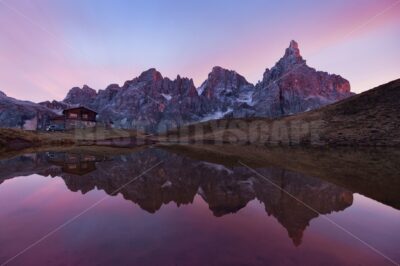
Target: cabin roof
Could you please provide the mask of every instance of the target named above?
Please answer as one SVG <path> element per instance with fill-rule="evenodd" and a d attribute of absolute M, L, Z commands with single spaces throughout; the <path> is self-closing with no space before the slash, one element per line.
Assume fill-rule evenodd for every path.
<path fill-rule="evenodd" d="M 65 118 L 65 117 L 61 115 L 62 116 L 56 116 L 50 119 L 51 120 L 64 120 Z"/>
<path fill-rule="evenodd" d="M 93 110 L 83 106 L 79 106 L 81 107 L 76 107 L 65 109 L 63 110 L 63 114 L 70 111 L 77 110 L 85 110 L 89 112 L 93 112 L 93 113 L 97 114 L 97 112 Z"/>

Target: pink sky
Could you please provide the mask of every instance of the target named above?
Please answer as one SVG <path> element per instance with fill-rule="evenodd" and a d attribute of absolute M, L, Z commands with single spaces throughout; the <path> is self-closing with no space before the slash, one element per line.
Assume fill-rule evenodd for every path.
<path fill-rule="evenodd" d="M 173 78 L 178 74 L 194 78 L 195 85 L 200 85 L 206 78 L 212 67 L 216 65 L 235 70 L 254 83 L 261 79 L 265 68 L 271 68 L 283 54 L 291 39 L 295 39 L 299 43 L 302 54 L 310 66 L 320 70 L 341 75 L 350 81 L 353 91 L 360 92 L 400 77 L 400 5 L 397 0 L 307 1 L 210 1 L 155 1 L 151 3 L 147 1 L 96 1 L 4 0 L 0 5 L 0 90 L 15 98 L 37 101 L 56 99 L 62 100 L 70 88 L 86 84 L 95 89 L 103 89 L 110 83 L 122 83 L 137 76 L 146 69 L 155 67 L 165 76 Z"/>

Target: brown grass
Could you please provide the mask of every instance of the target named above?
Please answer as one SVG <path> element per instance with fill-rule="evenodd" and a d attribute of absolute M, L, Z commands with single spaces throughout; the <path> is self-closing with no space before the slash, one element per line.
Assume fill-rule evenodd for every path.
<path fill-rule="evenodd" d="M 145 135 L 139 132 L 131 130 L 115 129 L 106 129 L 102 127 L 94 127 L 96 128 L 79 129 L 62 132 L 50 132 L 28 131 L 17 129 L 0 128 L 0 151 L 20 150 L 29 148 L 46 147 L 74 146 L 89 145 L 94 145 L 99 141 L 121 139 L 128 139 L 130 138 L 141 139 L 145 138 Z"/>

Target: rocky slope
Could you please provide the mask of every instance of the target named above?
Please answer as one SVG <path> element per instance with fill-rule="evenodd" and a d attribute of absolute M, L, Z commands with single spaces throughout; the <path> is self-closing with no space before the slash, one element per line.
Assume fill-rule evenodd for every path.
<path fill-rule="evenodd" d="M 291 41 L 290 46 L 286 49 L 285 54 L 276 64 L 272 69 L 266 69 L 262 81 L 256 85 L 254 96 L 254 108 L 257 116 L 265 117 L 277 117 L 311 110 L 343 99 L 353 95 L 350 91 L 350 85 L 348 81 L 340 76 L 336 75 L 331 75 L 325 72 L 318 71 L 308 66 L 300 54 L 299 46 L 295 41 Z"/>
<path fill-rule="evenodd" d="M 252 95 L 254 91 L 254 86 L 250 83 L 242 76 L 234 71 L 224 69 L 220 67 L 214 67 L 208 77 L 198 89 L 198 92 L 200 96 L 206 99 L 207 105 L 211 107 L 207 110 L 212 112 L 208 114 L 202 119 L 204 121 L 219 118 L 229 114 L 242 117 L 248 115 L 240 109 L 246 109 L 252 101 Z"/>
<path fill-rule="evenodd" d="M 255 86 L 247 81 L 244 77 L 234 71 L 224 69 L 220 67 L 214 67 L 206 79 L 199 88 L 195 87 L 192 79 L 177 76 L 174 80 L 164 77 L 155 69 L 150 69 L 144 72 L 140 76 L 128 81 L 122 86 L 111 84 L 106 89 L 97 91 L 85 85 L 81 88 L 75 87 L 70 90 L 63 101 L 44 102 L 39 104 L 57 113 L 66 108 L 74 106 L 85 106 L 95 110 L 99 113 L 98 120 L 110 124 L 118 128 L 131 128 L 143 130 L 150 132 L 161 132 L 181 125 L 227 117 L 241 118 L 246 117 L 277 117 L 311 110 L 330 103 L 341 100 L 352 95 L 349 82 L 339 76 L 317 71 L 307 66 L 300 54 L 297 43 L 292 41 L 283 56 L 271 70 L 266 70 L 262 80 Z M 0 122 L 1 126 L 15 125 L 17 122 Z M 31 111 L 30 117 L 34 116 Z"/>
<path fill-rule="evenodd" d="M 99 93 L 94 101 L 87 103 L 88 106 L 98 111 L 100 120 L 113 123 L 115 127 L 128 128 L 138 128 L 147 131 L 161 131 L 182 124 L 201 119 L 201 114 L 207 112 L 204 108 L 207 108 L 204 101 L 197 93 L 192 79 L 178 77 L 174 80 L 164 77 L 156 69 L 149 69 L 136 78 L 127 82 L 121 87 L 114 85 Z"/>
<path fill-rule="evenodd" d="M 170 142 L 225 143 L 235 143 L 261 145 L 303 145 L 322 146 L 326 145 L 339 146 L 400 146 L 400 79 L 398 79 L 336 103 L 311 111 L 277 119 L 251 118 L 241 119 L 223 119 L 186 126 L 170 132 L 159 139 Z"/>
<path fill-rule="evenodd" d="M 0 127 L 19 128 L 29 130 L 43 129 L 47 125 L 48 120 L 52 117 L 56 114 L 46 107 L 32 102 L 26 101 L 17 100 L 13 98 L 9 97 L 4 93 L 0 91 Z"/>

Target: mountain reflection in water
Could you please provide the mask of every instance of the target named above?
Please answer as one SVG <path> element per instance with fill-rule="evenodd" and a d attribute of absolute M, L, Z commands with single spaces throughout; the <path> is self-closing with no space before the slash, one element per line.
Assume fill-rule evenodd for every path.
<path fill-rule="evenodd" d="M 131 201 L 150 213 L 155 213 L 165 204 L 175 202 L 178 206 L 192 203 L 196 195 L 200 195 L 208 205 L 214 216 L 220 217 L 230 213 L 234 213 L 245 207 L 251 201 L 256 199 L 264 204 L 266 213 L 275 217 L 287 231 L 295 246 L 301 244 L 303 233 L 312 219 L 319 215 L 258 176 L 245 167 L 239 166 L 229 167 L 218 164 L 196 160 L 191 158 L 164 150 L 152 148 L 134 153 L 109 157 L 79 153 L 51 152 L 24 155 L 7 160 L 1 162 L 0 182 L 18 176 L 37 174 L 44 176 L 61 177 L 70 191 L 85 193 L 97 188 L 104 191 L 110 195 L 123 186 L 120 192 L 126 200 Z M 262 175 L 266 177 L 286 191 L 321 214 L 326 214 L 343 210 L 352 205 L 353 199 L 353 192 L 319 179 L 283 169 L 272 167 L 255 169 Z M 138 176 L 144 171 L 162 160 L 160 166 L 144 175 Z M 134 181 L 129 182 L 138 175 Z"/>
<path fill-rule="evenodd" d="M 224 146 L 223 154 L 217 145 L 144 148 L 134 150 L 98 148 L 70 149 L 63 151 L 34 153 L 15 156 L 1 154 L 0 167 L 0 263 L 6 261 L 31 244 L 72 218 L 73 222 L 64 227 L 11 263 L 11 265 L 75 264 L 86 265 L 256 265 L 278 264 L 293 265 L 303 264 L 310 265 L 390 265 L 390 261 L 330 222 L 338 224 L 395 261 L 400 261 L 399 244 L 400 207 L 399 150 L 347 150 L 269 149 L 245 146 L 238 149 Z M 254 168 L 260 175 L 238 162 L 241 161 Z"/>

